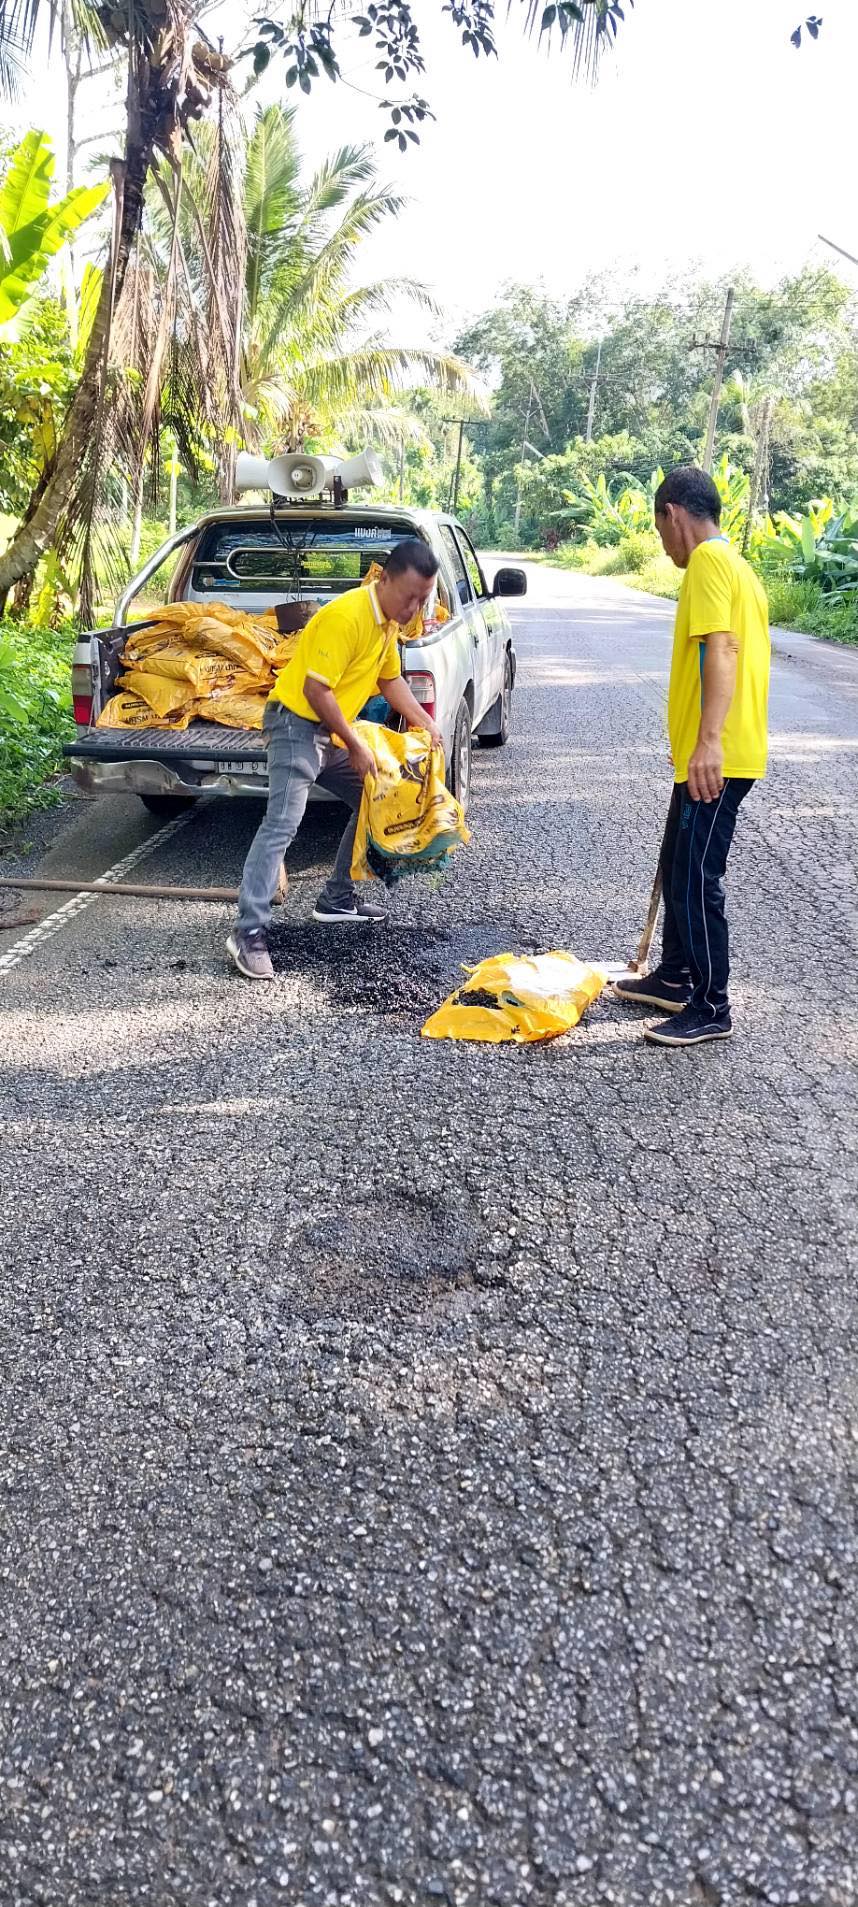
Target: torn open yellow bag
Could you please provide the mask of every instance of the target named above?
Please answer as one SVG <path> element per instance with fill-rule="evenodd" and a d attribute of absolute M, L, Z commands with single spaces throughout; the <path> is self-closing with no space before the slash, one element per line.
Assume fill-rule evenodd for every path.
<path fill-rule="evenodd" d="M 427 732 L 414 730 L 398 733 L 376 723 L 358 721 L 353 727 L 371 750 L 377 763 L 377 777 L 366 781 L 358 817 L 351 871 L 353 880 L 381 879 L 390 886 L 405 873 L 442 869 L 454 847 L 471 840 L 461 806 L 445 785 L 443 751 L 431 747 Z"/>
<path fill-rule="evenodd" d="M 423 1037 L 497 1043 L 508 1042 L 527 1043 L 554 1038 L 575 1026 L 588 1006 L 602 993 L 606 975 L 567 953 L 556 951 L 537 956 L 497 955 L 465 970 L 469 977 L 463 987 L 450 996 L 422 1027 Z"/>

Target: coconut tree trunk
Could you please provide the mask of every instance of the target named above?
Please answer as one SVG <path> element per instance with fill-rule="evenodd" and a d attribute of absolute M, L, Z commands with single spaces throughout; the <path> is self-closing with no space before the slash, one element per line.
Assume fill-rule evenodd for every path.
<path fill-rule="evenodd" d="M 104 275 L 98 309 L 92 328 L 82 375 L 68 412 L 49 478 L 34 509 L 27 515 L 0 558 L 0 615 L 4 609 L 10 589 L 32 571 L 52 544 L 63 511 L 69 499 L 98 419 L 112 316 L 142 222 L 145 180 L 153 158 L 155 120 L 153 75 L 143 61 L 129 80 L 128 122 L 124 160 L 114 165 L 114 188 L 117 195 L 117 214 L 114 227 L 114 255 Z"/>
<path fill-rule="evenodd" d="M 129 567 L 133 574 L 139 564 L 142 535 L 144 492 L 144 468 L 142 456 L 134 477 L 134 503 L 129 554 Z"/>

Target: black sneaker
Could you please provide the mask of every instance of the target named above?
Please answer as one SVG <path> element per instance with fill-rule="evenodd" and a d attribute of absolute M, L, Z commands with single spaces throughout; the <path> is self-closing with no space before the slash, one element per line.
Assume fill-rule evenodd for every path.
<path fill-rule="evenodd" d="M 243 931 L 234 928 L 227 939 L 226 949 L 233 964 L 242 976 L 252 980 L 273 980 L 275 976 L 268 948 L 267 937 L 263 929 Z"/>
<path fill-rule="evenodd" d="M 648 1041 L 665 1046 L 682 1047 L 731 1038 L 733 1033 L 731 1018 L 728 1010 L 714 1019 L 700 1009 L 688 1006 L 674 1018 L 644 1029 L 644 1038 Z"/>
<path fill-rule="evenodd" d="M 387 910 L 382 904 L 361 898 L 349 907 L 337 907 L 320 898 L 313 911 L 313 920 L 324 924 L 343 925 L 385 922 L 388 917 Z"/>
<path fill-rule="evenodd" d="M 690 981 L 672 981 L 665 978 L 657 967 L 652 973 L 638 977 L 629 977 L 615 983 L 614 992 L 621 1000 L 678 1014 L 690 1001 L 693 989 Z"/>

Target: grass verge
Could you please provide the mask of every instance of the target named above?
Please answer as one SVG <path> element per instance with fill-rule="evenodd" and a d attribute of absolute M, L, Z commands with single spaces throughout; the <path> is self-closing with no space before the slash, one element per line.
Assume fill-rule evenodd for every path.
<path fill-rule="evenodd" d="M 0 622 L 0 827 L 19 821 L 32 809 L 49 807 L 59 799 L 58 779 L 62 761 L 62 742 L 74 733 L 71 694 L 70 670 L 73 636 L 69 629 L 54 630 L 4 621 Z"/>
<path fill-rule="evenodd" d="M 675 601 L 683 578 L 667 557 L 647 546 L 646 538 L 628 537 L 608 548 L 589 543 L 565 545 L 550 553 L 539 552 L 528 558 L 566 570 L 597 576 L 610 576 L 630 587 Z M 771 625 L 785 629 L 805 632 L 847 645 L 858 645 L 858 590 L 852 598 L 836 604 L 815 583 L 798 581 L 784 574 L 761 577 L 768 596 Z"/>

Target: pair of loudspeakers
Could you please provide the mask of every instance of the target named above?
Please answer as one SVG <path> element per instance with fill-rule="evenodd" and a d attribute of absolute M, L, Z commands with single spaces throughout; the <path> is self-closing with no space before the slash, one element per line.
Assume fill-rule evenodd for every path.
<path fill-rule="evenodd" d="M 239 453 L 236 464 L 236 488 L 240 491 L 255 489 L 269 489 L 273 495 L 293 501 L 316 497 L 333 490 L 337 479 L 344 490 L 375 485 L 381 482 L 383 474 L 380 460 L 372 450 L 366 450 L 346 461 L 300 453 L 288 454 L 270 460 L 244 452 Z"/>

